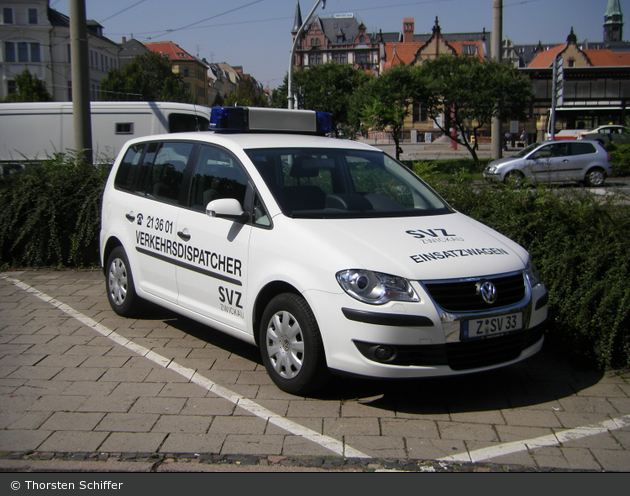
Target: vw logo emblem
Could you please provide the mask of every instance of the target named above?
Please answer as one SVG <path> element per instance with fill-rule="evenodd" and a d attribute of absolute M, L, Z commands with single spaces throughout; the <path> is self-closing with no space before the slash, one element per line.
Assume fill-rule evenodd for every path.
<path fill-rule="evenodd" d="M 488 281 L 477 284 L 477 293 L 481 295 L 482 299 L 488 304 L 494 304 L 497 299 L 497 292 L 496 288 L 493 283 Z"/>

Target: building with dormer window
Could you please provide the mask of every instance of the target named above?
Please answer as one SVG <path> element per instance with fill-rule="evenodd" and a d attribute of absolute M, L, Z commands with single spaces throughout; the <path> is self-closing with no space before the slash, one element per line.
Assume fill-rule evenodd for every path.
<path fill-rule="evenodd" d="M 316 16 L 306 28 L 304 34 L 297 47 L 295 53 L 294 68 L 306 68 L 316 65 L 332 62 L 343 64 L 351 64 L 355 68 L 374 73 L 379 70 L 379 43 L 374 34 L 368 34 L 365 26 L 355 15 L 351 14 L 336 14 L 329 18 Z M 294 25 L 292 33 L 294 40 L 303 22 L 299 2 L 296 8 Z"/>

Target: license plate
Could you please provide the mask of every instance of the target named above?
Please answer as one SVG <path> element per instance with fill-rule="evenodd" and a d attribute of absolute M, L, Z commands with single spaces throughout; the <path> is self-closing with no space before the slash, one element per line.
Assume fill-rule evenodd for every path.
<path fill-rule="evenodd" d="M 522 313 L 509 314 L 498 316 L 462 321 L 462 339 L 468 339 L 489 336 L 522 329 Z"/>

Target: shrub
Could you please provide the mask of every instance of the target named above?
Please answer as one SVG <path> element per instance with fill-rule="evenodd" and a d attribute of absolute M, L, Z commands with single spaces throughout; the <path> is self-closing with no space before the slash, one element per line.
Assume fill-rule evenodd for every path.
<path fill-rule="evenodd" d="M 601 197 L 581 188 L 545 189 L 517 189 L 507 186 L 472 185 L 468 182 L 444 182 L 433 185 L 453 207 L 499 231 L 524 246 L 530 253 L 540 271 L 550 295 L 549 341 L 562 347 L 562 353 L 576 362 L 604 368 L 630 367 L 630 239 L 630 206 L 621 203 L 617 196 Z"/>
<path fill-rule="evenodd" d="M 624 177 L 630 176 L 630 144 L 625 144 L 617 145 L 613 142 L 605 146 L 610 153 L 611 161 L 613 165 L 614 175 Z"/>
<path fill-rule="evenodd" d="M 98 247 L 100 226 L 100 213 L 102 193 L 109 167 L 82 164 L 72 156 L 57 155 L 41 163 L 27 163 L 23 171 L 0 177 L 0 267 L 38 267 L 47 266 L 70 267 L 93 266 L 99 263 Z"/>

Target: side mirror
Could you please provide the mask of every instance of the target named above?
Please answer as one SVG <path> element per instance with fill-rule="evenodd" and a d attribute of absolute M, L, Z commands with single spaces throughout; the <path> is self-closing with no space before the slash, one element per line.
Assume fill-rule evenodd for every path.
<path fill-rule="evenodd" d="M 249 214 L 243 211 L 243 208 L 238 200 L 231 198 L 219 199 L 209 202 L 206 208 L 206 214 L 212 217 L 223 218 L 230 220 L 241 222 L 247 222 L 249 219 Z"/>

